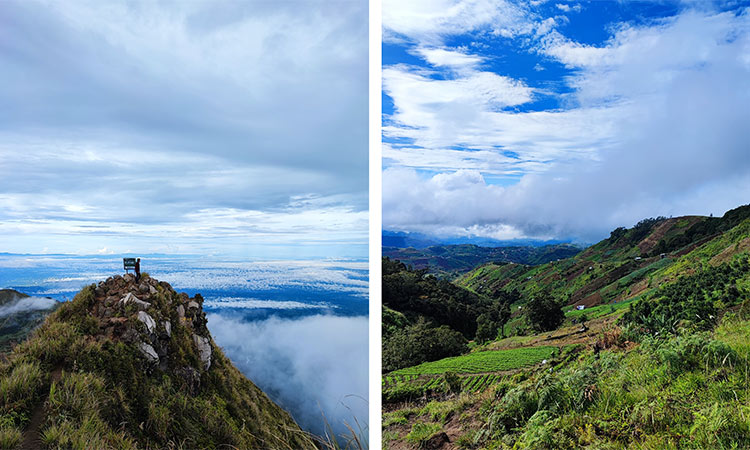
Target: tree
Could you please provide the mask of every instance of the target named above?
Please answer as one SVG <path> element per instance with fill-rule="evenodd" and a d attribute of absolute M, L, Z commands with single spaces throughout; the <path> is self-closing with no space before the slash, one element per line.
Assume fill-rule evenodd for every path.
<path fill-rule="evenodd" d="M 419 364 L 428 361 L 433 361 L 447 357 L 459 355 L 468 351 L 467 341 L 461 333 L 446 326 L 433 327 L 421 318 L 417 323 L 392 333 L 390 337 L 383 340 L 383 371 L 387 372 Z"/>
<path fill-rule="evenodd" d="M 498 300 L 488 307 L 486 311 L 478 316 L 477 321 L 477 329 L 475 339 L 479 344 L 496 339 L 500 330 L 501 337 L 504 337 L 504 326 L 509 319 L 511 314 L 510 309 L 510 304 L 504 300 Z"/>
<path fill-rule="evenodd" d="M 555 299 L 547 289 L 541 289 L 534 292 L 531 298 L 527 303 L 525 307 L 525 314 L 530 325 L 538 332 L 554 330 L 564 321 L 564 313 L 562 309 L 562 305 Z"/>

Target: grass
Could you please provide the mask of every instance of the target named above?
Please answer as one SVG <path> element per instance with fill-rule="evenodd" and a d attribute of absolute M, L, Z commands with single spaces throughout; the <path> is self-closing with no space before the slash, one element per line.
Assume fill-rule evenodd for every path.
<path fill-rule="evenodd" d="M 12 444 L 16 431 L 23 428 L 34 410 L 45 399 L 45 420 L 40 430 L 40 436 L 45 446 L 51 448 L 274 448 L 284 449 L 317 448 L 312 438 L 298 427 L 287 413 L 271 402 L 265 394 L 237 370 L 219 348 L 212 343 L 212 363 L 209 370 L 203 371 L 187 324 L 176 320 L 176 302 L 180 301 L 177 295 L 161 289 L 149 312 L 155 321 L 172 320 L 172 336 L 168 349 L 170 356 L 166 370 L 148 365 L 140 355 L 135 341 L 123 339 L 111 339 L 101 334 L 97 319 L 91 312 L 95 299 L 93 285 L 85 288 L 70 302 L 63 304 L 23 343 L 15 347 L 5 363 L 0 363 L 0 447 Z M 50 372 L 62 369 L 60 381 L 50 383 Z M 188 378 L 191 369 L 197 373 L 197 383 Z"/>
<path fill-rule="evenodd" d="M 536 364 L 545 359 L 549 359 L 557 353 L 558 348 L 549 346 L 542 346 L 538 347 L 520 348 L 505 350 L 476 352 L 460 356 L 448 358 L 398 370 L 392 373 L 402 375 L 428 375 L 442 374 L 446 372 L 454 372 L 459 374 L 493 372 L 517 369 Z"/>
<path fill-rule="evenodd" d="M 22 437 L 21 431 L 16 428 L 12 426 L 6 425 L 0 425 L 0 450 L 11 450 L 16 448 L 21 441 Z"/>
<path fill-rule="evenodd" d="M 423 447 L 427 440 L 437 433 L 442 432 L 442 425 L 438 423 L 426 423 L 418 422 L 413 425 L 411 431 L 407 434 L 406 439 L 407 441 L 420 447 Z"/>

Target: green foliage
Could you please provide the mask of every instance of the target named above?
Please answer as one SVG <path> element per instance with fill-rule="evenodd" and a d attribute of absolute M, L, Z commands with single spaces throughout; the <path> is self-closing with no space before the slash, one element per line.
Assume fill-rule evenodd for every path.
<path fill-rule="evenodd" d="M 475 340 L 481 344 L 491 340 L 497 339 L 499 335 L 504 335 L 504 326 L 511 317 L 510 305 L 516 301 L 520 296 L 516 290 L 512 292 L 505 292 L 502 299 L 496 301 L 487 308 L 487 311 L 479 315 L 477 319 L 477 330 Z"/>
<path fill-rule="evenodd" d="M 383 248 L 383 255 L 403 262 L 419 269 L 428 269 L 429 273 L 442 277 L 449 278 L 458 274 L 465 273 L 481 265 L 491 262 L 498 264 L 513 263 L 535 265 L 542 264 L 559 259 L 571 257 L 580 252 L 580 248 L 570 244 L 556 244 L 537 247 L 529 246 L 517 246 L 487 247 L 468 244 L 458 245 L 438 245 L 422 249 L 389 247 Z"/>
<path fill-rule="evenodd" d="M 437 361 L 424 363 L 419 365 L 398 370 L 393 373 L 402 375 L 413 374 L 417 375 L 430 374 L 442 374 L 449 371 L 461 374 L 472 373 L 494 372 L 521 368 L 538 363 L 545 359 L 551 358 L 557 351 L 557 347 L 528 347 L 505 350 L 476 352 L 456 357 L 447 358 Z"/>
<path fill-rule="evenodd" d="M 537 331 L 548 331 L 556 329 L 564 320 L 565 314 L 562 309 L 562 305 L 545 289 L 539 289 L 534 292 L 524 308 L 525 315 L 530 325 Z"/>
<path fill-rule="evenodd" d="M 16 425 L 22 425 L 31 415 L 31 411 L 39 399 L 45 381 L 45 377 L 38 363 L 32 362 L 24 362 L 15 365 L 10 373 L 0 379 L 0 415 L 4 416 L 9 415 L 13 418 L 12 422 Z"/>
<path fill-rule="evenodd" d="M 726 212 L 722 218 L 706 218 L 696 223 L 682 233 L 674 235 L 666 239 L 661 239 L 651 252 L 652 256 L 677 250 L 687 245 L 718 233 L 726 232 L 750 217 L 750 205 L 745 205 Z"/>
<path fill-rule="evenodd" d="M 643 299 L 634 304 L 629 311 L 624 314 L 622 320 L 624 324 L 641 327 L 645 333 L 665 332 L 673 333 L 677 330 L 678 324 L 692 325 L 699 329 L 706 330 L 713 327 L 718 316 L 717 305 L 730 306 L 738 303 L 742 297 L 748 295 L 737 287 L 737 281 L 750 275 L 750 262 L 745 258 L 713 267 L 708 267 L 690 275 L 680 277 L 676 282 L 665 285 L 658 289 L 653 298 Z"/>
<path fill-rule="evenodd" d="M 187 324 L 177 320 L 175 309 L 176 295 L 161 289 L 150 310 L 155 321 L 172 320 L 172 338 L 169 343 L 168 368 L 155 367 L 146 363 L 134 342 L 102 334 L 93 310 L 95 299 L 92 286 L 87 286 L 73 300 L 63 305 L 25 342 L 15 347 L 5 363 L 0 363 L 0 440 L 13 438 L 14 431 L 27 423 L 33 411 L 43 407 L 46 418 L 39 431 L 42 442 L 48 448 L 215 448 L 225 445 L 241 448 L 313 448 L 314 444 L 308 435 L 298 428 L 289 415 L 271 402 L 268 397 L 238 371 L 216 346 L 212 344 L 212 363 L 209 370 L 203 371 Z M 59 382 L 50 382 L 50 371 L 63 372 Z M 190 383 L 185 374 L 191 367 L 199 377 Z"/>
<path fill-rule="evenodd" d="M 424 361 L 433 361 L 450 356 L 459 355 L 468 351 L 467 342 L 461 333 L 453 330 L 446 326 L 430 327 L 423 319 L 419 322 L 402 330 L 396 331 L 383 341 L 383 370 L 387 372 L 418 364 Z"/>
<path fill-rule="evenodd" d="M 0 450 L 12 450 L 16 448 L 21 441 L 22 437 L 22 434 L 20 430 L 12 426 L 4 425 L 0 425 Z"/>
<path fill-rule="evenodd" d="M 407 441 L 420 447 L 421 448 L 428 439 L 438 432 L 442 431 L 442 426 L 437 423 L 424 423 L 418 422 L 413 425 L 411 430 L 406 437 Z"/>
<path fill-rule="evenodd" d="M 468 339 L 472 338 L 476 332 L 477 322 L 477 317 L 491 306 L 491 301 L 465 289 L 456 286 L 445 280 L 439 280 L 432 276 L 426 275 L 426 270 L 410 270 L 405 264 L 385 257 L 382 261 L 383 266 L 382 293 L 383 305 L 405 315 L 412 323 L 422 318 L 436 326 L 445 325 L 452 329 L 460 332 Z"/>

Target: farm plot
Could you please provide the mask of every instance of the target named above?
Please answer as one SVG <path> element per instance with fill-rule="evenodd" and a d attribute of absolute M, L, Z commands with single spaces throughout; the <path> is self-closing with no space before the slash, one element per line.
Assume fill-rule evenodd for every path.
<path fill-rule="evenodd" d="M 392 372 L 390 376 L 422 375 L 441 374 L 449 371 L 460 374 L 494 372 L 517 369 L 536 364 L 555 355 L 558 351 L 557 347 L 547 346 L 519 348 L 506 350 L 477 352 L 426 363 Z"/>

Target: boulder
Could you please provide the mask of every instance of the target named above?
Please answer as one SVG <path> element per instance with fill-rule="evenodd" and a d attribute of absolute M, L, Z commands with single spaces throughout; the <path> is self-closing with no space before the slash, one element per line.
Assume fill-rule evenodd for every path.
<path fill-rule="evenodd" d="M 155 295 L 159 293 L 158 292 L 155 288 L 154 286 L 150 285 L 148 287 L 149 292 L 151 295 Z"/>
<path fill-rule="evenodd" d="M 150 303 L 140 300 L 136 296 L 131 293 L 128 293 L 121 299 L 119 303 L 124 306 L 133 303 L 137 306 L 139 310 L 146 310 L 151 306 Z"/>
<path fill-rule="evenodd" d="M 181 305 L 180 305 L 176 308 L 179 319 L 183 319 L 185 316 L 185 310 L 183 306 Z"/>
<path fill-rule="evenodd" d="M 187 306 L 188 306 L 188 309 L 193 308 L 197 309 L 201 306 L 195 301 L 190 301 Z"/>
<path fill-rule="evenodd" d="M 211 364 L 211 358 L 212 352 L 209 338 L 193 334 L 193 339 L 198 349 L 199 356 L 204 366 L 205 371 L 209 369 Z"/>
<path fill-rule="evenodd" d="M 162 324 L 168 337 L 171 337 L 171 325 L 170 321 L 163 321 Z"/>
<path fill-rule="evenodd" d="M 155 349 L 149 344 L 142 342 L 139 345 L 139 349 L 142 354 L 149 362 L 154 363 L 159 363 L 159 357 Z"/>
<path fill-rule="evenodd" d="M 156 328 L 156 324 L 153 318 L 148 314 L 143 311 L 139 311 L 138 314 L 138 319 L 146 325 L 149 334 L 153 334 Z"/>

